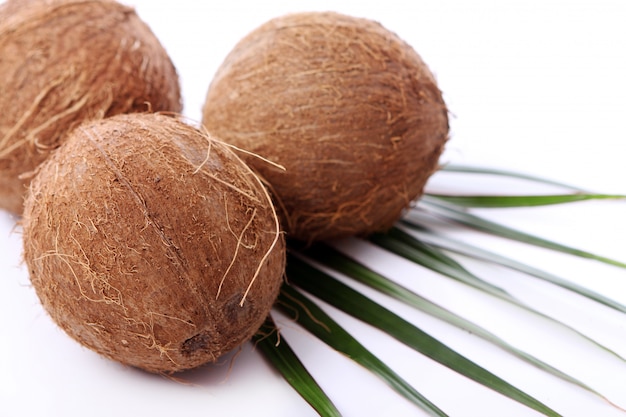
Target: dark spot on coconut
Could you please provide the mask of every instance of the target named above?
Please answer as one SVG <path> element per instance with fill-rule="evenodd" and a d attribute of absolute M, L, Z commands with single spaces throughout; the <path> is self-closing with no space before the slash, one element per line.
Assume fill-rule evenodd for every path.
<path fill-rule="evenodd" d="M 190 356 L 199 351 L 207 351 L 210 341 L 210 336 L 206 333 L 200 333 L 184 341 L 181 347 L 181 352 L 183 355 Z"/>
<path fill-rule="evenodd" d="M 241 306 L 241 301 L 243 298 L 243 294 L 239 293 L 229 299 L 229 301 L 225 304 L 224 309 L 224 314 L 227 322 L 232 323 L 236 323 L 242 321 L 248 313 L 252 308 L 252 301 L 245 302 Z"/>

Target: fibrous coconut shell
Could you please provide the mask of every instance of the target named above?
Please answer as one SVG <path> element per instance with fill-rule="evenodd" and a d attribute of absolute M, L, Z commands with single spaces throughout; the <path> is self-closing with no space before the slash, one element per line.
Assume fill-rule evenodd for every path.
<path fill-rule="evenodd" d="M 400 216 L 410 203 L 422 194 L 425 183 L 438 166 L 438 160 L 448 136 L 447 109 L 433 74 L 411 46 L 376 22 L 335 13 L 312 12 L 293 14 L 273 19 L 252 32 L 236 45 L 218 70 L 208 90 L 203 111 L 203 123 L 207 129 L 226 141 L 281 165 L 283 170 L 252 157 L 245 158 L 269 183 L 283 212 L 284 225 L 290 237 L 305 241 L 321 240 L 353 235 L 364 235 L 389 228 Z"/>
<path fill-rule="evenodd" d="M 263 322 L 276 298 L 283 278 L 285 263 L 285 247 L 270 197 L 255 174 L 227 146 L 174 118 L 156 114 L 131 114 L 83 123 L 71 133 L 64 144 L 43 163 L 39 173 L 32 181 L 24 212 L 24 255 L 33 286 L 45 309 L 56 323 L 80 343 L 111 359 L 152 372 L 176 372 L 213 361 L 251 338 Z"/>
<path fill-rule="evenodd" d="M 150 29 L 137 15 L 133 9 L 113 1 L 101 0 L 12 0 L 0 5 L 0 207 L 18 214 L 22 212 L 23 198 L 28 183 L 36 167 L 63 142 L 64 136 L 82 121 L 102 118 L 121 113 L 155 111 L 180 112 L 182 107 L 177 73 L 167 53 Z"/>

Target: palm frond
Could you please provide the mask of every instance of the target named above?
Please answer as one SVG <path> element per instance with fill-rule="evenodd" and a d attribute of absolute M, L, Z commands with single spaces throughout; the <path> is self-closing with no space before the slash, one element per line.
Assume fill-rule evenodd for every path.
<path fill-rule="evenodd" d="M 452 205 L 437 202 L 424 197 L 420 201 L 417 207 L 409 212 L 401 222 L 409 226 L 416 226 L 420 227 L 430 221 L 437 219 L 453 224 L 460 225 L 479 231 L 524 243 L 604 263 L 626 269 L 626 263 L 572 247 L 511 228 L 467 212 Z"/>
<path fill-rule="evenodd" d="M 542 371 L 589 391 L 621 410 L 618 406 L 587 383 L 512 345 L 497 335 L 414 292 L 366 266 L 355 258 L 324 243 L 302 248 L 291 241 L 287 273 L 290 284 L 283 287 L 277 307 L 286 314 L 292 313 L 295 320 L 318 338 L 380 377 L 391 387 L 431 415 L 446 415 L 443 411 L 418 392 L 375 356 L 328 315 L 316 302 L 305 295 L 304 291 L 358 319 L 377 328 L 424 355 L 475 381 L 548 416 L 559 415 L 554 410 L 458 353 L 417 327 L 331 275 L 336 273 L 372 288 L 487 341 Z M 530 265 L 473 245 L 458 241 L 428 227 L 434 221 L 516 241 L 624 268 L 626 263 L 545 239 L 505 226 L 468 212 L 467 208 L 493 208 L 528 207 L 570 203 L 587 200 L 625 199 L 623 195 L 589 193 L 567 184 L 504 170 L 448 165 L 442 171 L 510 177 L 563 188 L 572 193 L 564 194 L 512 196 L 426 194 L 408 214 L 386 233 L 373 234 L 361 243 L 372 244 L 393 256 L 400 256 L 414 263 L 511 304 L 570 331 L 623 361 L 620 355 L 574 328 L 525 304 L 504 289 L 485 280 L 473 273 L 451 254 L 509 268 L 560 287 L 625 314 L 626 306 L 596 292 Z M 303 378 L 297 389 L 307 395 L 307 384 L 313 383 Z M 288 356 L 292 354 L 293 368 L 301 366 L 287 345 Z M 333 406 L 326 396 L 320 396 L 319 401 L 329 401 L 325 406 Z M 265 347 L 270 348 L 276 339 L 268 339 Z M 294 371 L 287 367 L 286 378 Z"/>
<path fill-rule="evenodd" d="M 484 167 L 465 165 L 453 163 L 447 163 L 441 167 L 440 172 L 444 172 L 468 174 L 475 174 L 493 176 L 497 176 L 523 180 L 535 183 L 554 186 L 575 192 L 585 192 L 584 190 L 576 186 L 558 181 L 556 181 L 529 174 L 503 169 L 499 169 Z"/>
<path fill-rule="evenodd" d="M 290 256 L 288 263 L 288 275 L 290 282 L 328 303 L 358 319 L 378 328 L 413 349 L 449 368 L 506 396 L 548 416 L 559 416 L 557 412 L 502 379 L 459 354 L 428 334 L 372 300 L 296 256 Z"/>
<path fill-rule="evenodd" d="M 317 305 L 303 294 L 290 285 L 285 285 L 281 290 L 277 306 L 284 312 L 293 316 L 296 321 L 326 344 L 350 358 L 384 380 L 388 385 L 401 395 L 431 415 L 437 417 L 447 416 L 444 412 L 418 392 L 407 382 L 368 350 L 346 331 Z"/>
<path fill-rule="evenodd" d="M 427 299 L 386 277 L 372 270 L 354 258 L 326 244 L 319 244 L 301 251 L 303 255 L 324 266 L 328 267 L 381 292 L 449 324 L 465 330 L 497 346 L 513 355 L 542 370 L 597 395 L 606 401 L 610 402 L 606 397 L 580 380 L 576 379 L 534 356 L 527 353 L 513 346 L 493 333 L 474 323 Z"/>
<path fill-rule="evenodd" d="M 341 415 L 333 403 L 320 387 L 299 359 L 286 340 L 280 338 L 280 333 L 270 315 L 253 339 L 256 347 L 260 349 L 265 358 L 277 369 L 291 386 L 323 417 L 340 417 Z"/>
<path fill-rule="evenodd" d="M 545 281 L 570 291 L 613 309 L 626 314 L 626 305 L 625 305 L 599 293 L 553 274 L 527 264 L 482 248 L 453 239 L 442 234 L 431 231 L 427 229 L 414 230 L 423 241 L 438 248 L 476 259 L 500 265 L 526 274 Z"/>
<path fill-rule="evenodd" d="M 626 196 L 610 194 L 591 194 L 587 193 L 565 194 L 539 195 L 452 195 L 428 193 L 422 198 L 426 201 L 433 200 L 438 200 L 461 207 L 484 208 L 499 208 L 530 207 L 571 203 L 592 200 L 621 200 L 626 199 Z"/>

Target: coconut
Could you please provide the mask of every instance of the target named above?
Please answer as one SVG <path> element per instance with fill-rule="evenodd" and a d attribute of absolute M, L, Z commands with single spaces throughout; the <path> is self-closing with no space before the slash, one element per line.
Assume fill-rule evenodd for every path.
<path fill-rule="evenodd" d="M 448 136 L 447 109 L 433 74 L 413 48 L 376 22 L 334 13 L 295 13 L 274 19 L 257 28 L 237 44 L 219 68 L 207 92 L 202 121 L 208 130 L 236 146 L 268 159 L 285 168 L 281 169 L 250 157 L 245 158 L 271 185 L 289 235 L 295 239 L 310 241 L 354 235 L 365 235 L 389 228 L 411 202 L 421 195 L 426 181 L 438 166 L 438 160 Z"/>
<path fill-rule="evenodd" d="M 181 112 L 181 100 L 177 73 L 167 53 L 150 29 L 137 15 L 134 10 L 113 1 L 101 0 L 10 0 L 0 8 L 0 207 L 18 214 L 22 212 L 23 197 L 33 170 L 56 148 L 62 143 L 66 134 L 83 120 L 98 119 L 121 113 L 153 111 Z"/>
<path fill-rule="evenodd" d="M 257 176 L 229 147 L 175 118 L 157 114 L 129 114 L 83 123 L 72 132 L 62 146 L 43 163 L 27 194 L 23 218 L 24 256 L 33 286 L 44 308 L 58 325 L 83 345 L 111 359 L 155 373 L 169 373 L 191 368 L 213 361 L 251 338 L 262 324 L 277 296 L 284 272 L 285 247 L 271 199 Z"/>

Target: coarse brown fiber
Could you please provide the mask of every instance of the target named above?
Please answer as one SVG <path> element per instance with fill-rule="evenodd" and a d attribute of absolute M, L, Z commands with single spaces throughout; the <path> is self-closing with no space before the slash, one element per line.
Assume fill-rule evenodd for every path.
<path fill-rule="evenodd" d="M 213 361 L 248 340 L 260 327 L 276 298 L 283 279 L 285 263 L 285 245 L 271 200 L 259 179 L 230 148 L 176 118 L 158 114 L 130 114 L 84 123 L 74 130 L 65 143 L 42 164 L 39 173 L 32 181 L 24 212 L 24 255 L 33 285 L 45 309 L 56 323 L 80 343 L 111 359 L 152 372 L 169 373 L 191 368 Z"/>
<path fill-rule="evenodd" d="M 203 111 L 203 123 L 208 130 L 226 141 L 283 166 L 284 171 L 251 156 L 245 159 L 270 183 L 279 207 L 283 209 L 283 224 L 290 237 L 308 242 L 353 235 L 365 235 L 390 228 L 411 202 L 422 194 L 425 183 L 438 166 L 438 160 L 448 138 L 447 109 L 434 77 L 416 51 L 396 35 L 374 21 L 333 13 L 310 12 L 288 15 L 274 19 L 256 29 L 238 43 L 219 68 L 208 90 Z"/>
<path fill-rule="evenodd" d="M 68 132 L 82 121 L 102 118 L 121 113 L 155 111 L 181 112 L 182 108 L 177 73 L 167 53 L 150 29 L 137 15 L 133 9 L 113 1 L 101 0 L 10 0 L 0 6 L 0 208 L 19 214 L 22 210 L 24 193 L 35 169 L 49 154 L 61 144 Z"/>

